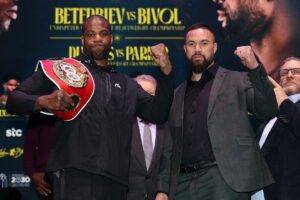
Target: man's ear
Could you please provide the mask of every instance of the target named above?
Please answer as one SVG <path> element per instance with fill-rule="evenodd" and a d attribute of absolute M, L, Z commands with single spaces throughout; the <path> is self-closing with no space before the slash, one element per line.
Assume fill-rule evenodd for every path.
<path fill-rule="evenodd" d="M 183 46 L 183 47 L 186 54 L 186 45 Z"/>
<path fill-rule="evenodd" d="M 84 39 L 82 35 L 81 37 L 81 43 L 83 47 L 84 45 Z"/>
<path fill-rule="evenodd" d="M 275 5 L 279 6 L 283 6 L 283 4 L 278 0 L 261 0 L 260 2 L 260 6 L 263 10 L 265 14 L 268 17 L 266 18 L 270 18 L 274 15 L 278 13 L 275 13 Z"/>
<path fill-rule="evenodd" d="M 3 83 L 2 85 L 4 89 L 5 93 L 7 90 L 7 83 Z"/>
<path fill-rule="evenodd" d="M 216 53 L 218 48 L 218 46 L 217 42 L 214 42 L 214 53 Z"/>

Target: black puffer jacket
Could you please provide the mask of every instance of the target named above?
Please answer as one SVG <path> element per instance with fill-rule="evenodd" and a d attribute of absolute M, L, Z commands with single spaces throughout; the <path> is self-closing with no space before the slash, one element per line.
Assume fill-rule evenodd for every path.
<path fill-rule="evenodd" d="M 159 81 L 155 97 L 153 97 L 143 90 L 137 83 L 127 76 L 122 74 L 117 73 L 111 68 L 102 69 L 103 67 L 96 66 L 91 60 L 81 55 L 77 59 L 81 61 L 90 71 L 95 81 L 95 91 L 93 96 L 88 104 L 74 120 L 70 121 L 66 121 L 58 120 L 55 128 L 54 145 L 49 156 L 48 171 L 54 171 L 65 168 L 74 168 L 84 170 L 93 173 L 103 175 L 121 183 L 127 185 L 131 136 L 133 119 L 137 115 L 153 123 L 163 123 L 167 118 L 173 95 L 173 84 L 172 75 L 167 76 L 163 75 Z M 25 114 L 32 113 L 35 101 L 38 96 L 51 93 L 55 89 L 55 85 L 45 76 L 41 69 L 22 83 L 17 90 L 10 95 L 7 105 L 8 112 L 16 114 Z"/>

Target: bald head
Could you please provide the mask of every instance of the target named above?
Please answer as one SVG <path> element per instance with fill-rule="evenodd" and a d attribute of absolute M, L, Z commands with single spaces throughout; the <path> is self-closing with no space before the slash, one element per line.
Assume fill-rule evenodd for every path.
<path fill-rule="evenodd" d="M 84 35 L 87 25 L 88 24 L 92 23 L 93 22 L 100 22 L 104 23 L 106 27 L 109 31 L 111 34 L 111 26 L 107 19 L 106 20 L 103 16 L 97 15 L 91 15 L 91 16 L 87 18 L 84 22 L 82 26 L 82 35 Z"/>
<path fill-rule="evenodd" d="M 97 15 L 93 15 L 88 18 L 85 21 L 82 26 L 82 34 L 81 41 L 83 46 L 83 50 L 84 54 L 85 54 L 92 57 L 98 66 L 107 66 L 109 54 L 110 52 L 113 39 L 111 31 L 111 27 L 109 23 L 104 17 Z"/>

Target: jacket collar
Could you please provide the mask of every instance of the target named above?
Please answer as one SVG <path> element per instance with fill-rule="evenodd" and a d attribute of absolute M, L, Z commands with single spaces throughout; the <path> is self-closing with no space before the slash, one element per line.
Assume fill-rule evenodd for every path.
<path fill-rule="evenodd" d="M 115 67 L 113 66 L 101 66 L 97 65 L 92 57 L 92 56 L 81 53 L 80 55 L 76 57 L 76 59 L 89 66 L 93 68 L 99 69 L 100 71 L 112 73 L 116 72 Z"/>

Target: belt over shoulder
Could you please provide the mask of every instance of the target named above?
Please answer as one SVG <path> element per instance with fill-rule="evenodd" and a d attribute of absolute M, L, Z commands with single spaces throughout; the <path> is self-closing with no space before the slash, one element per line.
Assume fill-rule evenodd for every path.
<path fill-rule="evenodd" d="M 54 60 L 52 59 L 40 60 L 39 63 L 44 73 L 59 89 L 64 91 L 70 95 L 75 104 L 71 110 L 67 111 L 52 111 L 56 116 L 66 121 L 70 121 L 76 118 L 78 115 L 84 108 L 88 103 L 92 97 L 94 93 L 95 88 L 95 84 L 92 76 L 88 69 L 80 62 L 72 58 L 62 58 Z"/>

